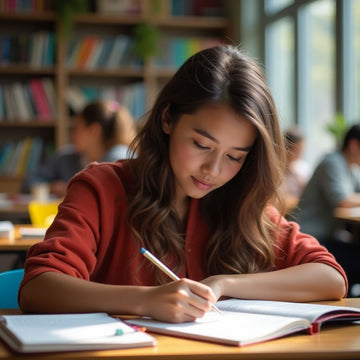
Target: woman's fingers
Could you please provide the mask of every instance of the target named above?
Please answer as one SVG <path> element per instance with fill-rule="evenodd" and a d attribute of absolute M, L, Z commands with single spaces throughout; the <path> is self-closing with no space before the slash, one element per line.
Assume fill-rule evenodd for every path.
<path fill-rule="evenodd" d="M 216 300 L 215 296 L 210 288 L 206 285 L 187 279 L 182 279 L 180 280 L 157 287 L 151 288 L 148 298 L 148 302 L 150 314 L 152 317 L 160 320 L 179 323 L 180 322 L 193 321 L 197 318 L 204 316 L 205 313 L 211 310 L 212 305 Z"/>

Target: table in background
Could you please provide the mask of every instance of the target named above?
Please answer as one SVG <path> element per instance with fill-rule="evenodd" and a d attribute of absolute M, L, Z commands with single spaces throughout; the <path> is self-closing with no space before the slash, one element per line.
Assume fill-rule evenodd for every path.
<path fill-rule="evenodd" d="M 43 237 L 22 238 L 19 231 L 20 227 L 31 227 L 31 225 L 15 225 L 15 234 L 14 239 L 4 238 L 0 238 L 0 254 L 18 254 L 17 258 L 15 262 L 12 266 L 12 268 L 18 268 L 25 259 L 27 250 L 34 244 L 43 240 Z"/>
<path fill-rule="evenodd" d="M 355 224 L 360 225 L 360 207 L 347 208 L 341 207 L 339 207 L 335 209 L 334 213 L 334 217 L 337 219 L 345 221 L 354 223 Z"/>
<path fill-rule="evenodd" d="M 348 227 L 350 230 L 352 234 L 354 240 L 359 241 L 360 239 L 360 207 L 347 208 L 343 208 L 339 207 L 334 210 L 334 218 L 344 223 L 344 225 Z"/>
<path fill-rule="evenodd" d="M 147 360 L 157 359 L 164 360 L 250 360 L 277 360 L 281 359 L 304 360 L 360 359 L 360 325 L 336 323 L 336 324 L 323 326 L 320 333 L 314 335 L 302 334 L 297 334 L 279 339 L 243 347 L 234 347 L 184 339 L 162 335 L 154 335 L 157 340 L 157 346 L 153 347 L 99 351 L 52 353 L 25 355 L 17 355 L 0 342 L 0 359 L 40 360 L 69 359 L 77 360 L 92 359 Z M 324 304 L 360 307 L 360 297 L 338 301 L 320 302 Z M 0 314 L 20 313 L 16 310 L 0 310 Z"/>

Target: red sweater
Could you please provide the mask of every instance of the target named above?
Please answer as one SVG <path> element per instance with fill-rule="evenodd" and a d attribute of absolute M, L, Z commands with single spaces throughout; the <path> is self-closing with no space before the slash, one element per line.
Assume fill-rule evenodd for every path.
<path fill-rule="evenodd" d="M 34 277 L 44 272 L 51 271 L 68 274 L 80 278 L 108 284 L 137 285 L 155 285 L 154 280 L 148 267 L 149 263 L 140 252 L 140 246 L 133 238 L 126 222 L 127 198 L 126 193 L 132 191 L 131 187 L 133 182 L 125 160 L 112 163 L 92 164 L 73 178 L 69 184 L 65 200 L 60 204 L 58 214 L 46 234 L 45 240 L 35 245 L 29 250 L 25 266 L 25 275 L 22 285 Z M 329 252 L 312 237 L 301 233 L 297 224 L 282 218 L 280 229 L 275 240 L 276 270 L 304 263 L 317 262 L 327 264 L 338 270 L 346 280 L 344 271 Z M 199 281 L 207 276 L 202 260 L 206 243 L 209 236 L 209 230 L 199 212 L 199 200 L 191 199 L 188 217 L 185 244 L 185 252 L 186 266 L 177 275 Z M 272 221 L 276 221 L 279 216 L 274 209 L 270 209 Z"/>

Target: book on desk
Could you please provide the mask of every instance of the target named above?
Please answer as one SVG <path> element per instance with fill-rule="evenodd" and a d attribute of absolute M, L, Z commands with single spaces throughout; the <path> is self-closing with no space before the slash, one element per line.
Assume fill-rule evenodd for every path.
<path fill-rule="evenodd" d="M 53 314 L 45 315 L 41 314 L 31 315 L 6 315 L 0 316 L 0 337 L 15 351 L 21 353 L 33 353 L 86 350 L 99 350 L 128 348 L 152 346 L 156 345 L 156 340 L 149 334 L 137 328 L 132 326 L 117 318 L 114 318 L 105 313 L 85 313 L 83 314 Z"/>
<path fill-rule="evenodd" d="M 311 334 L 319 332 L 322 323 L 333 321 L 343 321 L 352 322 L 360 320 L 360 309 L 356 308 L 316 304 L 253 300 L 231 299 L 217 302 L 216 307 L 221 310 L 223 315 L 211 311 L 194 322 L 175 324 L 157 321 L 149 318 L 138 318 L 129 320 L 129 322 L 138 326 L 144 326 L 150 331 L 156 333 L 230 345 L 241 346 L 267 341 L 302 331 Z"/>

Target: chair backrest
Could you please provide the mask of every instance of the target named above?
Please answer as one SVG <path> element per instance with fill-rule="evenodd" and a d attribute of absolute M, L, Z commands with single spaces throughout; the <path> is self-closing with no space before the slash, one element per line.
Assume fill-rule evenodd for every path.
<path fill-rule="evenodd" d="M 24 269 L 15 269 L 17 270 L 12 270 L 0 273 L 0 308 L 7 309 L 14 309 L 19 308 L 18 302 L 17 297 L 18 299 L 18 293 L 19 287 L 24 275 Z"/>

